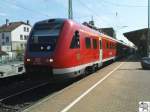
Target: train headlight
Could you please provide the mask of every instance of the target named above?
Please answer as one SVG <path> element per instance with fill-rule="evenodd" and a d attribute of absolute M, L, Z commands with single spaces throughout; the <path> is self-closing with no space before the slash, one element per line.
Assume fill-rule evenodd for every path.
<path fill-rule="evenodd" d="M 49 59 L 49 62 L 53 62 L 53 59 Z"/>
<path fill-rule="evenodd" d="M 30 59 L 26 59 L 27 63 L 28 62 L 32 61 Z"/>

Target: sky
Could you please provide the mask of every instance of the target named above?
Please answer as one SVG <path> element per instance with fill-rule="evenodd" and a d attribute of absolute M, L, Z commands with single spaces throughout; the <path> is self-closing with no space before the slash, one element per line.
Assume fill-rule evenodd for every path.
<path fill-rule="evenodd" d="M 147 4 L 148 0 L 72 0 L 73 4 L 73 19 L 78 22 L 82 23 L 86 21 L 90 21 L 93 16 L 93 18 L 96 26 L 101 28 L 112 27 L 114 28 L 117 34 L 117 38 L 120 40 L 124 40 L 127 44 L 128 40 L 123 37 L 122 33 L 140 29 L 145 28 L 147 28 L 148 21 L 147 10 Z M 68 16 L 68 0 L 0 0 L 0 25 L 4 24 L 6 19 L 7 18 L 10 22 L 15 21 L 25 21 L 29 20 L 32 26 L 35 22 L 42 20 L 52 18 L 67 18 Z"/>

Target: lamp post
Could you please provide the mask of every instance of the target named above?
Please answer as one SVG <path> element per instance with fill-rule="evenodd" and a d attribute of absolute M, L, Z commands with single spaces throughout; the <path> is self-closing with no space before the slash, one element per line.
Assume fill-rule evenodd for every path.
<path fill-rule="evenodd" d="M 73 13 L 72 4 L 72 0 L 68 0 L 68 17 L 69 19 L 73 19 Z"/>

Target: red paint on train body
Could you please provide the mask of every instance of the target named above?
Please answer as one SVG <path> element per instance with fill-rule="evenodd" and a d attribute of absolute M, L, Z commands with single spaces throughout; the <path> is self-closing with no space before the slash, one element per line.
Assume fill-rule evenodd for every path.
<path fill-rule="evenodd" d="M 106 35 L 100 33 L 83 25 L 81 25 L 71 20 L 65 19 L 49 19 L 51 20 L 47 20 L 36 23 L 33 28 L 30 34 L 27 44 L 24 61 L 26 70 L 28 72 L 39 70 L 39 72 L 41 68 L 47 68 L 47 70 L 51 70 L 53 74 L 58 74 L 73 73 L 80 74 L 84 72 L 88 67 L 99 67 L 101 66 L 103 62 L 110 60 L 115 59 L 117 55 L 117 47 L 118 41 Z"/>

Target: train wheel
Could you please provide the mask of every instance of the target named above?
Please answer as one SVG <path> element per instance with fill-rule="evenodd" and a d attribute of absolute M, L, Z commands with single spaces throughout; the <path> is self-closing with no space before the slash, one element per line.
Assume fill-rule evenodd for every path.
<path fill-rule="evenodd" d="M 97 70 L 96 69 L 95 65 L 93 65 L 88 67 L 87 67 L 84 72 L 85 75 L 88 75 L 93 73 Z"/>

